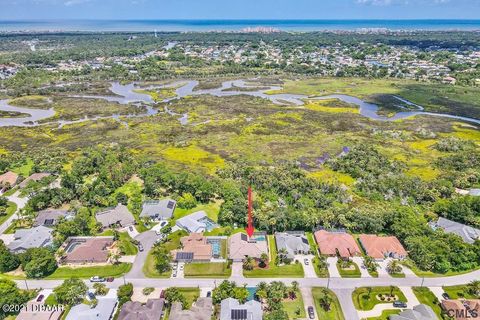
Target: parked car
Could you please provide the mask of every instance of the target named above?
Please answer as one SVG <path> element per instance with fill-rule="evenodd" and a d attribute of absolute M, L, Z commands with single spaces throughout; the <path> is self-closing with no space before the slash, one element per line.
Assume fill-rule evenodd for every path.
<path fill-rule="evenodd" d="M 129 226 L 129 230 L 131 231 L 135 230 L 133 228 L 133 226 Z"/>
<path fill-rule="evenodd" d="M 138 250 L 141 252 L 145 251 L 144 250 L 143 245 L 139 244 L 138 246 Z"/>
<path fill-rule="evenodd" d="M 315 315 L 314 310 L 312 306 L 309 306 L 307 309 L 309 318 L 312 319 L 316 318 L 315 317 Z"/>
<path fill-rule="evenodd" d="M 37 297 L 36 302 L 41 302 L 43 300 L 44 296 L 45 295 L 41 294 Z"/>
<path fill-rule="evenodd" d="M 94 300 L 96 297 L 94 293 L 89 291 L 88 293 L 87 291 L 87 295 L 90 300 Z"/>
<path fill-rule="evenodd" d="M 156 230 L 158 231 L 155 231 L 155 234 L 158 236 L 162 235 L 162 232 L 160 230 Z"/>
<path fill-rule="evenodd" d="M 449 295 L 447 294 L 449 293 L 444 292 L 442 295 L 442 297 L 446 300 L 450 300 L 451 299 Z"/>
<path fill-rule="evenodd" d="M 182 263 L 179 267 L 179 270 L 184 270 L 184 266 Z"/>
<path fill-rule="evenodd" d="M 395 301 L 394 303 L 393 301 L 393 306 L 397 308 L 407 308 L 407 306 L 406 302 L 400 301 Z"/>
<path fill-rule="evenodd" d="M 309 261 L 306 257 L 304 260 L 304 263 L 305 265 L 309 265 Z"/>
<path fill-rule="evenodd" d="M 207 298 L 211 297 L 211 291 L 208 291 L 206 296 Z"/>
<path fill-rule="evenodd" d="M 106 280 L 105 278 L 98 276 L 94 276 L 90 278 L 90 282 L 105 282 Z"/>
<path fill-rule="evenodd" d="M 108 282 L 113 282 L 114 281 L 114 277 L 107 277 L 106 280 Z"/>
<path fill-rule="evenodd" d="M 172 277 L 174 278 L 178 277 L 177 276 L 176 270 L 174 273 L 173 271 Z"/>
<path fill-rule="evenodd" d="M 160 298 L 164 298 L 165 296 L 165 290 L 161 290 L 160 294 Z"/>
<path fill-rule="evenodd" d="M 160 227 L 163 227 L 167 225 L 167 221 L 162 221 L 160 225 Z"/>

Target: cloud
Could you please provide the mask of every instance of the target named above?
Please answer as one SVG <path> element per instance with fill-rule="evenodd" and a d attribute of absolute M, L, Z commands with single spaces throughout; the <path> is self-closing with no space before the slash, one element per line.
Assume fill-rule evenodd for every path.
<path fill-rule="evenodd" d="M 64 2 L 64 5 L 67 6 L 72 6 L 85 3 L 92 1 L 90 0 L 68 0 Z"/>

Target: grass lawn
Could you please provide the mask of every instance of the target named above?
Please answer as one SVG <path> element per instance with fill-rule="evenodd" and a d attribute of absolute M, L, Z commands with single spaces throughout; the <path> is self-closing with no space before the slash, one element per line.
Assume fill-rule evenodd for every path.
<path fill-rule="evenodd" d="M 137 246 L 132 242 L 132 239 L 128 233 L 129 232 L 123 232 L 119 233 L 119 247 L 121 251 L 124 255 L 136 255 L 138 252 Z"/>
<path fill-rule="evenodd" d="M 201 204 L 191 209 L 185 209 L 179 208 L 177 207 L 174 212 L 174 219 L 176 220 L 185 216 L 192 213 L 199 211 L 205 211 L 207 215 L 212 221 L 217 222 L 218 220 L 218 215 L 220 208 L 221 202 L 219 201 L 215 201 L 217 202 L 213 202 L 206 204 Z"/>
<path fill-rule="evenodd" d="M 6 214 L 1 216 L 0 217 L 0 224 L 3 224 L 9 217 L 15 213 L 17 209 L 17 205 L 13 202 L 8 201 L 8 206 L 6 210 Z"/>
<path fill-rule="evenodd" d="M 143 271 L 146 277 L 153 278 L 169 278 L 171 275 L 171 270 L 163 273 L 158 272 L 155 266 L 155 258 L 153 254 L 153 248 L 148 254 L 146 261 L 143 267 Z M 180 247 L 180 238 L 187 235 L 186 231 L 181 230 L 168 234 L 168 241 L 161 245 L 169 252 Z"/>
<path fill-rule="evenodd" d="M 290 319 L 306 318 L 305 308 L 304 305 L 303 298 L 300 291 L 297 294 L 296 299 L 292 300 L 289 299 L 282 301 L 282 304 Z M 296 312 L 299 311 L 299 313 Z"/>
<path fill-rule="evenodd" d="M 277 255 L 277 251 L 275 241 L 273 235 L 268 235 L 268 239 L 270 252 L 271 261 L 268 268 L 262 269 L 257 267 L 250 271 L 244 270 L 243 274 L 245 277 L 258 278 L 265 277 L 276 278 L 281 277 L 300 278 L 304 278 L 304 271 L 301 263 L 292 263 L 288 265 L 279 266 L 275 265 L 274 261 Z"/>
<path fill-rule="evenodd" d="M 179 292 L 183 294 L 185 296 L 187 303 L 187 309 L 189 309 L 191 307 L 192 303 L 196 301 L 200 295 L 200 290 L 198 287 L 194 288 L 195 287 L 190 288 L 186 287 L 188 288 L 178 288 Z"/>
<path fill-rule="evenodd" d="M 357 310 L 372 310 L 375 305 L 382 303 L 393 303 L 393 301 L 382 301 L 377 298 L 377 295 L 382 294 L 390 294 L 390 287 L 371 287 L 370 297 L 368 297 L 368 292 L 367 287 L 360 287 L 355 290 L 352 294 L 352 299 Z M 393 291 L 392 293 L 397 296 L 399 301 L 407 302 L 407 300 L 403 293 L 402 293 L 398 287 L 394 287 Z"/>
<path fill-rule="evenodd" d="M 347 269 L 343 269 L 341 266 L 341 262 L 339 260 L 337 263 L 337 268 L 341 277 L 348 278 L 359 278 L 361 277 L 361 273 L 359 268 L 357 264 L 351 261 L 350 264 L 350 265 L 355 267 L 351 270 Z"/>
<path fill-rule="evenodd" d="M 443 289 L 450 297 L 452 299 L 464 298 L 469 299 L 480 299 L 480 296 L 475 296 L 468 292 L 468 287 L 465 285 L 459 285 L 455 286 L 447 286 L 443 287 Z"/>
<path fill-rule="evenodd" d="M 26 178 L 31 175 L 30 174 L 34 165 L 34 161 L 29 158 L 28 158 L 25 164 L 21 166 L 14 168 L 11 170 L 19 175 L 24 176 L 22 177 Z"/>
<path fill-rule="evenodd" d="M 341 306 L 334 292 L 330 290 L 325 288 L 316 287 L 312 289 L 312 294 L 314 299 L 315 307 L 317 314 L 319 319 L 332 320 L 344 320 L 343 312 L 342 311 Z M 332 302 L 329 311 L 324 310 L 320 302 L 320 298 L 322 295 L 323 288 L 327 290 L 332 298 Z"/>
<path fill-rule="evenodd" d="M 425 278 L 434 277 L 446 277 L 459 275 L 469 273 L 473 271 L 480 270 L 480 266 L 476 268 L 471 270 L 461 271 L 449 271 L 445 273 L 437 273 L 430 271 L 425 271 L 421 270 L 417 267 L 416 267 L 414 263 L 408 260 L 407 260 L 402 263 L 403 264 L 409 268 L 419 277 L 427 277 Z"/>
<path fill-rule="evenodd" d="M 325 264 L 322 265 L 320 262 L 320 258 L 318 257 L 319 251 L 318 252 L 318 247 L 311 232 L 306 232 L 306 236 L 308 241 L 310 245 L 310 250 L 314 253 L 315 257 L 312 259 L 312 263 L 314 267 L 317 277 L 325 278 L 329 276 L 327 265 Z"/>
<path fill-rule="evenodd" d="M 389 316 L 392 315 L 398 314 L 402 311 L 397 309 L 398 310 L 384 310 L 381 315 L 380 317 L 375 317 L 367 318 L 367 320 L 389 320 Z"/>
<path fill-rule="evenodd" d="M 226 278 L 230 277 L 232 270 L 233 269 L 229 268 L 227 263 L 189 263 L 185 265 L 184 273 L 185 277 L 196 278 Z"/>
<path fill-rule="evenodd" d="M 391 277 L 396 278 L 405 278 L 405 274 L 402 272 L 398 273 L 393 273 L 389 274 Z"/>
<path fill-rule="evenodd" d="M 413 287 L 412 289 L 417 298 L 421 304 L 424 304 L 430 306 L 438 317 L 440 319 L 442 319 L 442 310 L 439 303 L 437 298 L 436 297 L 428 288 L 424 287 Z"/>
<path fill-rule="evenodd" d="M 67 267 L 60 267 L 52 274 L 46 277 L 45 279 L 67 279 L 72 277 L 81 278 L 89 278 L 93 276 L 110 277 L 119 277 L 128 272 L 129 272 L 132 266 L 130 263 L 122 263 L 115 265 L 100 266 L 82 267 L 75 268 Z"/>

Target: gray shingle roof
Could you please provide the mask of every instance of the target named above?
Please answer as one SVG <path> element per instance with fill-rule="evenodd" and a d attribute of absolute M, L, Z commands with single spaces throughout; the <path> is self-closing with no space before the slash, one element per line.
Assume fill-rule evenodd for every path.
<path fill-rule="evenodd" d="M 206 224 L 198 221 L 207 217 L 207 214 L 203 211 L 198 211 L 186 216 L 181 218 L 176 221 L 176 225 L 179 227 L 184 229 L 191 233 L 197 233 L 204 232 L 206 229 Z"/>
<path fill-rule="evenodd" d="M 60 217 L 64 217 L 67 216 L 68 212 L 67 210 L 63 210 L 49 209 L 50 210 L 45 210 L 38 212 L 37 216 L 35 219 L 33 226 L 52 226 L 56 224 Z"/>
<path fill-rule="evenodd" d="M 445 232 L 449 233 L 453 233 L 458 235 L 467 243 L 473 244 L 476 239 L 480 239 L 480 230 L 460 223 L 453 221 L 440 217 L 434 226 L 442 228 Z"/>
<path fill-rule="evenodd" d="M 15 232 L 14 237 L 15 240 L 8 245 L 8 248 L 12 251 L 17 252 L 21 252 L 26 250 L 30 248 L 35 248 L 44 247 L 50 245 L 52 241 L 52 229 L 43 226 L 40 226 L 29 229 L 20 229 Z"/>
<path fill-rule="evenodd" d="M 142 211 L 139 217 L 150 217 L 154 219 L 167 219 L 171 218 L 175 209 L 176 205 L 176 201 L 171 199 L 165 199 L 161 200 L 153 200 L 145 201 L 142 206 Z"/>
<path fill-rule="evenodd" d="M 232 298 L 228 298 L 221 301 L 220 320 L 262 320 L 263 313 L 260 303 L 254 300 L 249 301 L 244 304 L 240 304 L 238 300 Z"/>
<path fill-rule="evenodd" d="M 284 249 L 287 251 L 287 256 L 291 259 L 293 259 L 295 254 L 300 253 L 308 253 L 310 250 L 310 246 L 306 237 L 303 233 L 286 233 L 276 232 L 275 235 L 275 240 L 277 248 L 277 251 Z"/>
<path fill-rule="evenodd" d="M 90 308 L 90 306 L 85 304 L 80 304 L 75 306 L 71 308 L 65 320 L 110 320 L 117 304 L 117 299 L 114 297 L 103 297 L 97 296 L 97 300 L 98 302 L 95 308 Z"/>
<path fill-rule="evenodd" d="M 100 212 L 96 214 L 96 218 L 102 225 L 105 228 L 118 223 L 123 227 L 132 225 L 136 222 L 133 216 L 130 212 L 127 207 L 122 204 L 118 204 L 115 208 L 111 208 L 106 210 L 107 211 Z"/>
<path fill-rule="evenodd" d="M 433 320 L 437 319 L 437 317 L 433 310 L 429 306 L 422 304 L 419 305 L 415 306 L 414 305 L 413 309 L 408 309 L 403 311 L 397 315 L 392 315 L 388 318 L 391 320 Z"/>
<path fill-rule="evenodd" d="M 164 305 L 164 299 L 148 299 L 147 303 L 143 304 L 139 302 L 135 302 L 129 301 L 123 305 L 117 320 L 136 320 L 140 319 L 145 320 L 157 320 L 162 318 Z"/>

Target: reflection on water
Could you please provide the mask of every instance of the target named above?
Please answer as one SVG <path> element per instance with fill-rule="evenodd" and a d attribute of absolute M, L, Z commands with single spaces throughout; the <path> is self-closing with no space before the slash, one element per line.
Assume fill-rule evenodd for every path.
<path fill-rule="evenodd" d="M 218 97 L 245 95 L 266 99 L 276 104 L 283 105 L 303 105 L 305 99 L 315 99 L 320 100 L 337 99 L 350 104 L 358 105 L 360 114 L 372 120 L 385 121 L 394 121 L 420 115 L 425 115 L 449 118 L 480 124 L 480 120 L 471 118 L 439 113 L 423 112 L 424 108 L 400 97 L 394 97 L 401 102 L 417 109 L 419 111 L 405 111 L 399 112 L 390 117 L 383 116 L 378 114 L 379 106 L 352 96 L 339 94 L 311 98 L 305 95 L 293 94 L 267 94 L 268 91 L 281 90 L 280 86 L 259 86 L 248 83 L 244 80 L 232 80 L 223 82 L 219 88 L 210 89 L 194 90 L 198 85 L 198 81 L 189 80 L 175 82 L 165 85 L 142 87 L 149 90 L 175 88 L 176 96 L 162 101 L 167 104 L 164 108 L 165 112 L 173 116 L 178 116 L 178 121 L 183 125 L 188 124 L 188 113 L 179 114 L 169 109 L 168 102 L 188 96 L 203 95 L 212 95 Z M 101 116 L 71 121 L 59 120 L 48 124 L 57 123 L 60 127 L 68 124 L 94 120 L 111 118 L 120 121 L 121 117 L 128 118 L 150 116 L 159 113 L 158 109 L 152 107 L 155 101 L 149 94 L 134 92 L 137 88 L 135 83 L 123 85 L 118 82 L 113 82 L 110 89 L 114 95 L 109 96 L 103 95 L 76 95 L 71 97 L 90 99 L 101 99 L 122 104 L 129 104 L 146 105 L 146 112 L 138 114 Z M 52 117 L 55 113 L 53 109 L 44 110 L 19 107 L 9 105 L 7 100 L 0 100 L 0 110 L 17 112 L 29 114 L 29 117 L 0 119 L 0 126 L 28 126 L 39 125 L 39 121 Z"/>

